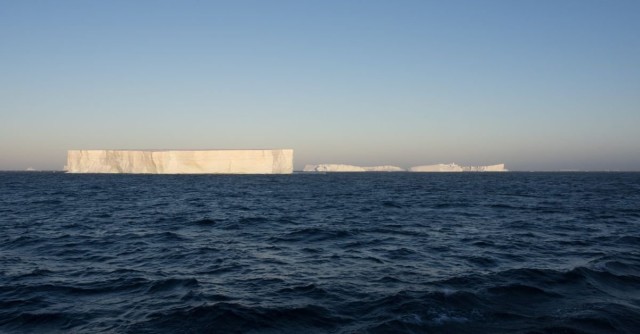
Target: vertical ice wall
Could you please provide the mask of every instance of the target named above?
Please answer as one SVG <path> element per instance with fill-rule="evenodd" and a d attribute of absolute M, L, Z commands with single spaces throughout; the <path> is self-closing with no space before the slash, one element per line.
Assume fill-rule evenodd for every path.
<path fill-rule="evenodd" d="M 70 173 L 123 173 L 146 174 L 289 174 L 293 172 L 293 149 L 275 149 L 273 150 L 231 150 L 157 151 L 111 150 L 72 150 L 68 151 L 66 171 Z"/>

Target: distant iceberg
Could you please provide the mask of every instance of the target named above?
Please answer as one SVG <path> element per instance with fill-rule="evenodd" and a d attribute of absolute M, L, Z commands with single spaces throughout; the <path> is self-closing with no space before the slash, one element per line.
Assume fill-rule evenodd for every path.
<path fill-rule="evenodd" d="M 306 165 L 303 170 L 305 172 L 364 172 L 367 171 L 363 168 L 358 166 L 341 164 L 320 164 L 318 165 Z"/>
<path fill-rule="evenodd" d="M 427 165 L 417 166 L 409 168 L 409 172 L 462 172 L 463 170 L 462 166 L 460 166 L 454 163 L 444 164 Z"/>
<path fill-rule="evenodd" d="M 388 165 L 384 165 L 382 166 L 363 167 L 366 171 L 373 172 L 401 172 L 405 171 L 405 169 L 395 166 Z"/>
<path fill-rule="evenodd" d="M 388 165 L 366 167 L 344 164 L 309 164 L 304 167 L 303 172 L 399 172 L 408 171 L 400 167 Z M 483 166 L 463 166 L 453 163 L 447 164 L 440 164 L 416 166 L 408 169 L 411 172 L 503 172 L 507 171 L 504 164 L 499 164 Z"/>
<path fill-rule="evenodd" d="M 427 165 L 417 166 L 409 168 L 409 172 L 503 172 L 508 171 L 503 164 L 499 164 L 484 166 L 461 166 L 454 163 L 444 164 Z"/>
<path fill-rule="evenodd" d="M 69 150 L 67 156 L 67 165 L 64 169 L 69 173 L 116 173 L 139 174 L 291 174 L 293 170 L 293 149 L 274 149 L 272 150 Z"/>
<path fill-rule="evenodd" d="M 386 165 L 382 166 L 378 166 L 364 167 L 351 165 L 341 164 L 319 164 L 317 165 L 306 165 L 303 170 L 305 172 L 400 172 L 405 170 L 399 167 Z"/>

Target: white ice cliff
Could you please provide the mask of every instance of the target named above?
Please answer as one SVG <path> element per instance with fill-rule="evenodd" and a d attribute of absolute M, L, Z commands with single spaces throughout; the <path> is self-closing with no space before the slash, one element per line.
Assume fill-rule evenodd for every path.
<path fill-rule="evenodd" d="M 272 150 L 136 150 L 69 150 L 65 170 L 70 173 L 122 173 L 145 174 L 289 174 L 293 172 L 293 149 L 275 149 Z"/>

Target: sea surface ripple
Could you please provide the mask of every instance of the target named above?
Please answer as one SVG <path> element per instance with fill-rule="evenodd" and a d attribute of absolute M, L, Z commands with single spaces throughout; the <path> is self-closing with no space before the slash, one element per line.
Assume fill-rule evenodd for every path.
<path fill-rule="evenodd" d="M 85 333 L 106 332 L 129 333 L 620 333 L 640 333 L 640 173 L 426 173 L 306 174 L 254 176 L 192 175 L 88 175 L 0 172 L 0 333 Z"/>

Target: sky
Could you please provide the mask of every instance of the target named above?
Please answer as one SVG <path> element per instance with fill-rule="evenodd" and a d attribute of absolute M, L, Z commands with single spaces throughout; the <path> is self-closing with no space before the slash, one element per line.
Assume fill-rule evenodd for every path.
<path fill-rule="evenodd" d="M 411 166 L 454 162 L 464 165 L 505 163 L 510 170 L 640 170 L 640 0 L 408 1 L 347 0 L 245 1 L 72 1 L 0 0 L 0 170 L 62 170 L 68 149 L 212 149 L 293 148 L 296 170 L 307 164 L 328 163 Z"/>

